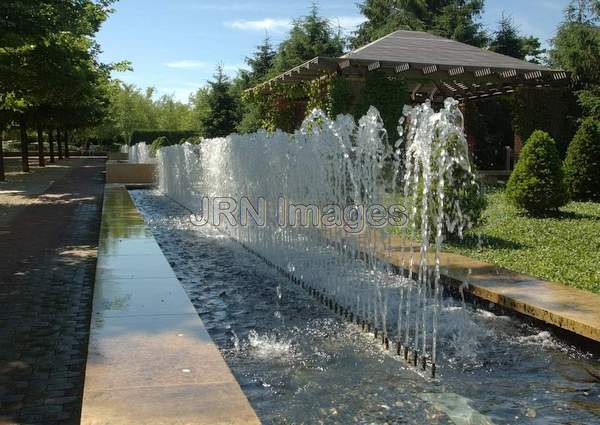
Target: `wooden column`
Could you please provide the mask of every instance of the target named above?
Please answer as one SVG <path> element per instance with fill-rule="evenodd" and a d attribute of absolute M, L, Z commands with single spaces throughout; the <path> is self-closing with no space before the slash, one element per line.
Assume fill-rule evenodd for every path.
<path fill-rule="evenodd" d="M 522 137 L 518 133 L 514 133 L 513 149 L 514 159 L 515 164 L 516 162 L 522 149 L 523 145 Z"/>

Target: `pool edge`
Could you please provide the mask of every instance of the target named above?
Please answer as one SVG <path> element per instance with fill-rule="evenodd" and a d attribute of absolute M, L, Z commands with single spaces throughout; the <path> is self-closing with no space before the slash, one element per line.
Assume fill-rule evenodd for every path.
<path fill-rule="evenodd" d="M 81 424 L 171 424 L 190 423 L 215 425 L 220 424 L 260 424 L 259 420 L 228 366 L 212 340 L 153 236 L 146 227 L 124 184 L 105 184 L 100 236 L 82 407 Z"/>

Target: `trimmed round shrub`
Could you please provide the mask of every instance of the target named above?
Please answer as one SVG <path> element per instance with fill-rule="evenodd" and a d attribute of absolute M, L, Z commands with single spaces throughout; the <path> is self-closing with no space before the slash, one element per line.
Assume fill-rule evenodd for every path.
<path fill-rule="evenodd" d="M 570 195 L 573 200 L 584 201 L 600 201 L 600 121 L 594 119 L 590 117 L 584 120 L 575 135 L 568 148 L 564 165 L 565 181 Z"/>
<path fill-rule="evenodd" d="M 568 198 L 561 161 L 555 142 L 548 133 L 536 129 L 526 142 L 516 166 L 509 179 L 507 186 L 507 197 L 514 205 L 534 215 L 540 215 L 559 208 L 568 202 Z"/>
<path fill-rule="evenodd" d="M 160 136 L 153 141 L 150 147 L 149 153 L 152 158 L 156 158 L 156 155 L 159 149 L 163 147 L 168 146 L 171 144 L 168 139 L 164 136 Z"/>

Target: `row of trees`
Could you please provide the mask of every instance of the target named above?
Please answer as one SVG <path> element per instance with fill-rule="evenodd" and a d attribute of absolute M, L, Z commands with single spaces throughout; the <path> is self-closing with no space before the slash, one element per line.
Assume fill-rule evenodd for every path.
<path fill-rule="evenodd" d="M 200 130 L 200 123 L 201 111 L 205 109 L 203 93 L 207 90 L 203 88 L 191 98 L 189 103 L 184 103 L 175 99 L 173 95 L 164 95 L 157 98 L 153 87 L 142 90 L 133 85 L 116 80 L 112 82 L 108 90 L 109 104 L 106 117 L 102 123 L 92 129 L 89 133 L 89 137 L 95 139 L 101 144 L 114 142 L 122 144 L 128 142 L 134 130 L 144 129 L 149 130 Z"/>
<path fill-rule="evenodd" d="M 480 21 L 484 5 L 483 0 L 425 0 L 416 2 L 401 0 L 365 0 L 358 6 L 367 19 L 352 36 L 347 38 L 327 19 L 322 17 L 314 3 L 307 16 L 297 19 L 283 42 L 275 48 L 268 37 L 247 59 L 249 70 L 240 70 L 234 79 L 227 78 L 220 66 L 211 82 L 193 94 L 187 104 L 168 96 L 157 98 L 152 88 L 144 90 L 110 79 L 110 70 L 127 68 L 127 64 L 102 64 L 97 60 L 98 46 L 92 38 L 110 12 L 111 0 L 47 0 L 41 1 L 19 0 L 0 5 L 0 16 L 10 16 L 6 31 L 2 32 L 0 55 L 0 125 L 23 129 L 22 141 L 27 145 L 28 131 L 40 129 L 41 138 L 65 140 L 74 129 L 92 128 L 79 134 L 97 139 L 127 141 L 134 129 L 194 130 L 204 137 L 223 136 L 233 131 L 252 132 L 262 125 L 265 112 L 255 101 L 241 101 L 244 90 L 318 55 L 340 56 L 349 46 L 358 47 L 397 29 L 423 30 L 522 59 L 549 63 L 576 73 L 581 79 L 581 90 L 577 92 L 577 98 L 587 114 L 598 115 L 600 108 L 599 96 L 600 48 L 597 21 L 600 0 L 576 0 L 571 3 L 548 53 L 542 50 L 538 39 L 521 34 L 509 16 L 502 16 L 496 29 L 490 33 L 485 31 Z M 518 125 L 533 120 L 511 116 L 532 109 L 528 97 L 527 101 L 514 106 L 502 100 L 489 100 L 476 106 L 474 122 L 485 124 L 478 139 L 489 140 L 490 145 L 504 145 L 499 139 L 511 132 L 511 127 L 499 128 L 497 120 L 485 119 L 500 112 Z M 532 130 L 544 125 L 533 125 L 524 129 L 522 136 L 527 139 Z"/>
<path fill-rule="evenodd" d="M 245 58 L 250 70 L 241 70 L 236 78 L 230 81 L 218 71 L 214 81 L 210 83 L 203 96 L 210 97 L 216 82 L 218 96 L 229 96 L 224 105 L 231 109 L 226 115 L 235 121 L 219 124 L 218 118 L 206 135 L 224 135 L 233 128 L 240 132 L 254 131 L 260 127 L 264 112 L 254 102 L 240 102 L 240 95 L 244 90 L 279 74 L 318 55 L 340 56 L 349 45 L 354 48 L 359 47 L 397 29 L 423 30 L 459 41 L 486 48 L 499 53 L 538 63 L 545 63 L 568 70 L 579 76 L 586 89 L 577 94 L 581 105 L 591 111 L 600 109 L 597 103 L 599 91 L 596 84 L 600 68 L 599 57 L 600 43 L 597 39 L 597 22 L 598 0 L 574 0 L 566 11 L 564 21 L 558 29 L 550 51 L 542 50 L 540 40 L 535 37 L 521 34 L 510 16 L 501 16 L 497 28 L 490 33 L 485 31 L 480 21 L 484 6 L 483 0 L 426 0 L 417 2 L 400 0 L 366 0 L 358 6 L 367 19 L 351 37 L 347 38 L 326 19 L 320 16 L 317 7 L 313 4 L 309 14 L 295 21 L 286 39 L 276 48 L 272 45 L 268 36 L 250 57 Z M 487 111 L 489 117 L 500 111 L 508 115 L 509 128 L 513 118 L 518 128 L 519 117 L 511 117 L 514 112 L 531 110 L 531 105 L 526 102 L 508 104 L 504 101 L 491 101 L 477 108 Z M 206 114 L 204 124 L 212 121 L 212 114 L 224 114 L 209 107 L 203 110 Z M 490 121 L 486 137 L 494 137 L 494 122 Z M 567 136 L 554 136 L 563 139 L 570 139 L 574 130 L 569 130 Z M 526 127 L 523 137 L 527 138 L 535 126 L 531 130 Z M 569 141 L 565 140 L 563 154 Z M 524 121 L 531 121 L 531 117 L 527 117 Z M 548 121 L 555 119 L 548 116 Z"/>
<path fill-rule="evenodd" d="M 347 37 L 327 19 L 319 15 L 318 8 L 313 4 L 307 16 L 295 20 L 288 35 L 279 46 L 273 46 L 268 36 L 252 55 L 246 58 L 249 69 L 239 71 L 235 78 L 229 79 L 219 66 L 212 81 L 193 95 L 186 105 L 166 95 L 156 100 L 152 89 L 144 91 L 122 83 L 114 83 L 110 88 L 108 118 L 93 135 L 101 139 L 120 138 L 126 140 L 135 128 L 154 129 L 195 130 L 205 137 L 221 136 L 236 131 L 244 133 L 257 130 L 263 124 L 265 112 L 260 105 L 250 100 L 241 101 L 243 91 L 318 55 L 340 56 L 348 47 L 358 47 L 397 29 L 423 30 L 522 59 L 538 62 L 550 61 L 555 65 L 576 72 L 585 81 L 598 79 L 591 74 L 599 68 L 594 50 L 599 47 L 580 34 L 594 33 L 595 21 L 591 18 L 599 0 L 576 0 L 569 8 L 550 52 L 545 52 L 537 38 L 521 34 L 509 16 L 502 16 L 496 29 L 490 33 L 485 31 L 480 21 L 484 6 L 483 0 L 424 0 L 419 2 L 399 0 L 366 0 L 358 6 L 367 19 L 351 37 Z M 511 115 L 515 108 L 504 101 L 493 100 L 477 106 L 474 122 L 483 123 L 484 128 L 477 132 L 491 147 L 504 144 L 496 135 L 510 134 Z M 499 128 L 495 121 L 479 117 L 484 115 L 488 117 L 496 113 L 508 115 L 508 128 Z M 596 89 L 591 88 L 580 96 L 593 110 Z M 522 103 L 519 108 L 526 111 L 532 109 L 528 103 Z M 570 139 L 571 134 L 564 137 L 553 134 L 558 139 Z M 523 137 L 527 138 L 532 131 L 527 128 Z"/>
<path fill-rule="evenodd" d="M 23 172 L 29 171 L 28 146 L 31 132 L 36 132 L 40 166 L 44 166 L 44 140 L 48 139 L 51 162 L 55 159 L 54 142 L 58 141 L 58 157 L 68 156 L 68 141 L 71 133 L 75 130 L 99 124 L 104 118 L 109 105 L 110 74 L 113 69 L 123 70 L 127 68 L 127 63 L 105 64 L 98 61 L 99 47 L 94 38 L 100 27 L 110 14 L 113 0 L 14 0 L 0 3 L 0 129 L 19 129 Z"/>

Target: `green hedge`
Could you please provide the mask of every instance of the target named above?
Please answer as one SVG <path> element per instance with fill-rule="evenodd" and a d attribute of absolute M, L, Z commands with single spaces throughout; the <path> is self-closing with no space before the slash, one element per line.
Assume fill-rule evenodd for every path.
<path fill-rule="evenodd" d="M 159 137 L 165 137 L 169 142 L 169 144 L 178 144 L 182 139 L 186 139 L 199 135 L 198 131 L 188 130 L 134 130 L 131 136 L 129 143 L 130 145 L 134 145 L 138 143 L 143 142 L 150 144 Z"/>

